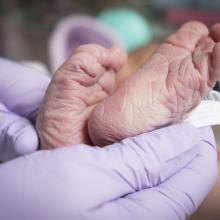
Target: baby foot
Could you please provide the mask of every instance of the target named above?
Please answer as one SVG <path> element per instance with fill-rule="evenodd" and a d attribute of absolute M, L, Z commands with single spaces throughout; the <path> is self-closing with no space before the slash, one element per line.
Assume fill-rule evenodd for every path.
<path fill-rule="evenodd" d="M 145 64 L 134 74 L 130 77 L 113 93 L 96 106 L 89 118 L 88 125 L 90 138 L 94 144 L 101 146 L 120 140 L 126 137 L 131 136 L 155 129 L 156 128 L 182 120 L 185 115 L 195 107 L 214 85 L 220 76 L 220 43 L 216 43 L 212 38 L 208 36 L 209 32 L 206 26 L 198 22 L 189 22 L 182 26 L 177 32 L 172 35 L 162 44 Z"/>
<path fill-rule="evenodd" d="M 91 144 L 88 134 L 87 124 L 88 118 L 96 105 L 115 89 L 115 73 L 122 67 L 126 60 L 126 54 L 122 49 L 116 48 L 106 49 L 97 45 L 85 45 L 78 48 L 74 53 L 58 70 L 55 74 L 48 88 L 37 119 L 37 126 L 42 148 L 53 148 L 63 146 L 68 146 L 81 143 Z"/>

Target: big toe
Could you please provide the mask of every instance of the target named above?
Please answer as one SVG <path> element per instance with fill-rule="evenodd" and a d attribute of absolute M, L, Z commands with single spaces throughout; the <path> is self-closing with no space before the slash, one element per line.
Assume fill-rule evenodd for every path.
<path fill-rule="evenodd" d="M 192 21 L 184 24 L 180 27 L 178 31 L 167 38 L 166 42 L 172 44 L 172 45 L 184 48 L 190 51 L 193 51 L 195 48 L 197 43 L 202 37 L 207 36 L 208 36 L 209 32 L 207 26 L 200 22 L 196 21 Z"/>
<path fill-rule="evenodd" d="M 209 31 L 206 25 L 198 21 L 189 21 L 191 22 L 187 22 L 180 27 L 179 30 L 180 31 L 188 31 L 193 32 L 201 36 L 206 35 L 208 35 Z"/>

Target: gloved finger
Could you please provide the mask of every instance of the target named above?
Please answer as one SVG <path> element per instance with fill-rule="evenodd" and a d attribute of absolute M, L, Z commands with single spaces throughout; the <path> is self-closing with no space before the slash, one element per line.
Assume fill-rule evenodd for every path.
<path fill-rule="evenodd" d="M 40 105 L 42 101 L 45 92 L 50 80 L 50 78 L 43 74 L 37 71 L 32 69 L 1 58 L 0 59 L 0 101 L 11 111 L 22 116 L 27 117 L 34 119 L 36 116 L 36 112 Z"/>
<path fill-rule="evenodd" d="M 136 172 L 137 177 L 133 179 L 134 183 L 139 183 L 136 185 L 140 185 L 138 180 L 143 179 L 144 177 L 145 181 L 141 182 L 145 184 L 140 187 L 138 187 L 138 190 L 155 186 L 159 184 L 171 176 L 183 167 L 188 163 L 195 157 L 199 150 L 199 143 L 201 139 L 201 135 L 197 128 L 187 123 L 182 123 L 167 127 L 156 130 L 145 134 L 140 135 L 136 137 L 126 139 L 122 141 L 122 147 L 114 148 L 110 147 L 109 151 L 115 156 L 116 155 L 125 161 L 131 161 L 136 159 L 139 163 L 131 162 L 130 170 L 139 170 L 139 173 Z M 126 151 L 135 151 L 136 157 L 133 154 L 132 158 L 128 153 L 123 152 Z M 138 168 L 131 166 L 139 166 Z M 106 146 L 105 149 L 109 149 Z M 130 153 L 132 156 L 132 152 Z"/>
<path fill-rule="evenodd" d="M 153 132 L 126 139 L 120 143 L 116 143 L 105 148 L 97 148 L 84 145 L 80 145 L 67 148 L 61 148 L 51 151 L 39 151 L 33 154 L 13 160 L 0 166 L 0 193 L 4 200 L 0 200 L 0 218 L 7 220 L 18 219 L 25 215 L 29 219 L 34 220 L 40 218 L 33 213 L 44 213 L 44 219 L 68 219 L 67 215 L 73 219 L 83 219 L 84 215 L 103 206 L 129 194 L 145 189 L 166 179 L 185 165 L 197 155 L 199 149 L 196 145 L 200 139 L 198 130 L 188 124 L 179 124 Z"/>
<path fill-rule="evenodd" d="M 165 194 L 169 197 L 171 201 L 179 201 L 172 204 L 176 204 L 176 209 L 177 213 L 181 216 L 189 216 L 195 211 L 205 198 L 208 194 L 213 186 L 217 178 L 217 153 L 215 141 L 214 136 L 210 128 L 205 128 L 201 130 L 202 135 L 204 135 L 200 145 L 201 147 L 200 151 L 196 158 L 192 162 L 173 177 L 159 187 L 160 192 L 165 195 Z M 185 210 L 181 210 L 180 207 L 185 207 Z M 181 181 L 185 179 L 187 181 Z"/>
<path fill-rule="evenodd" d="M 209 137 L 208 140 L 201 141 L 200 145 L 201 149 L 197 157 L 188 165 L 172 177 L 157 187 L 145 190 L 132 194 L 121 200 L 118 200 L 116 204 L 112 204 L 112 209 L 125 215 L 126 215 L 126 208 L 132 206 L 129 211 L 136 214 L 137 219 L 158 219 L 181 220 L 188 219 L 196 210 L 213 186 L 216 180 L 217 174 L 217 155 L 214 143 L 214 139 Z M 202 132 L 209 132 L 207 129 Z M 100 212 L 105 209 L 102 208 Z M 124 214 L 122 211 L 124 208 Z"/>
<path fill-rule="evenodd" d="M 9 111 L 8 110 L 4 105 L 0 103 L 0 161 L 6 161 L 22 155 L 24 155 L 33 152 L 37 149 L 38 145 L 38 138 L 35 130 L 31 122 L 28 120 Z"/>

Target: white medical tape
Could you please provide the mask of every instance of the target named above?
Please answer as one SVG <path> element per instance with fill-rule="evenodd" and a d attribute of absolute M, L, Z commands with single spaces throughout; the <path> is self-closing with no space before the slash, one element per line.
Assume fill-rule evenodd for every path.
<path fill-rule="evenodd" d="M 185 121 L 190 123 L 197 127 L 201 127 L 206 126 L 216 125 L 220 124 L 220 93 L 213 91 L 211 91 L 207 97 L 189 114 L 185 120 Z"/>

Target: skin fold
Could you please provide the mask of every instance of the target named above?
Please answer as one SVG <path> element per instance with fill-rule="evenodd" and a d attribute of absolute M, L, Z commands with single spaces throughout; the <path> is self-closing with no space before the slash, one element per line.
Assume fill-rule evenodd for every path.
<path fill-rule="evenodd" d="M 126 61 L 127 55 L 124 50 L 117 48 L 106 49 L 97 45 L 86 45 L 78 48 L 73 54 L 58 70 L 55 74 L 48 88 L 42 105 L 40 109 L 36 124 L 39 135 L 42 148 L 55 148 L 61 146 L 66 146 L 83 143 L 92 145 L 88 134 L 88 130 L 87 126 L 89 117 L 95 106 L 111 93 L 112 93 L 116 86 L 116 81 L 115 74 L 119 71 Z"/>
<path fill-rule="evenodd" d="M 180 121 L 194 108 L 199 104 L 201 100 L 209 91 L 213 87 L 220 76 L 220 42 L 218 44 L 219 26 L 215 25 L 211 30 L 211 35 L 209 35 L 209 30 L 204 24 L 197 22 L 188 22 L 181 27 L 177 32 L 167 38 L 164 43 L 160 45 L 147 61 L 133 74 L 127 78 L 124 82 L 120 82 L 117 88 L 115 75 L 124 65 L 126 61 L 126 54 L 121 48 L 116 48 L 106 49 L 97 45 L 85 45 L 78 48 L 74 53 L 59 69 L 55 74 L 49 86 L 39 113 L 37 121 L 37 128 L 41 143 L 41 148 L 53 148 L 72 145 L 82 143 L 102 146 L 145 132 L 173 123 Z"/>

